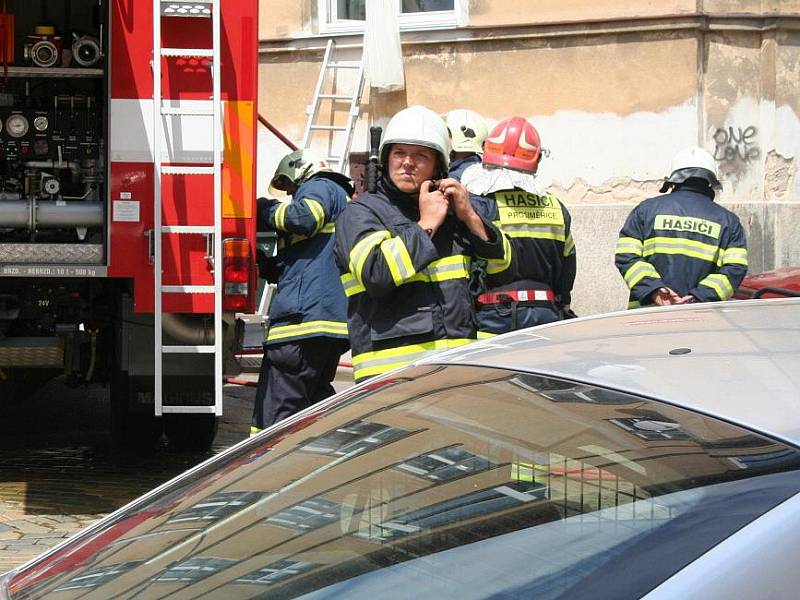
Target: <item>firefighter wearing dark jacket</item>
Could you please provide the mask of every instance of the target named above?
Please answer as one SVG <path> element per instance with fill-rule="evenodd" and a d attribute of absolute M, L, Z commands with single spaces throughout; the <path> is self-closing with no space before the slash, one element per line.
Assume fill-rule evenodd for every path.
<path fill-rule="evenodd" d="M 466 191 L 455 179 L 439 179 L 447 174 L 447 130 L 442 119 L 428 108 L 413 106 L 396 113 L 387 126 L 379 149 L 383 173 L 376 193 L 364 193 L 348 205 L 336 224 L 336 259 L 348 299 L 348 323 L 356 382 L 404 365 L 433 351 L 460 346 L 476 339 L 473 305 L 469 289 L 469 266 L 473 257 L 483 257 L 493 264 L 506 266 L 508 248 L 498 230 L 475 210 Z"/>
<path fill-rule="evenodd" d="M 576 253 L 571 231 L 571 217 L 566 207 L 553 195 L 543 191 L 535 176 L 541 156 L 541 145 L 538 133 L 531 123 L 521 117 L 511 117 L 498 123 L 484 142 L 483 164 L 470 167 L 462 174 L 462 181 L 471 192 L 492 198 L 493 218 L 512 247 L 511 267 L 498 272 L 488 265 L 485 274 L 485 290 L 476 298 L 480 338 L 555 321 L 572 314 L 569 307 L 576 273 Z"/>
<path fill-rule="evenodd" d="M 664 305 L 725 300 L 731 298 L 747 272 L 748 260 L 745 234 L 740 221 L 736 215 L 714 202 L 715 189 L 721 189 L 713 157 L 702 148 L 692 147 L 678 153 L 673 160 L 670 174 L 660 191 L 670 193 L 645 200 L 632 211 L 620 232 L 615 254 L 615 263 L 630 291 L 629 308 L 652 304 Z"/>
<path fill-rule="evenodd" d="M 255 401 L 251 433 L 255 433 L 333 394 L 332 382 L 341 356 L 348 348 L 346 317 L 347 303 L 334 260 L 334 222 L 344 209 L 353 190 L 348 178 L 329 169 L 326 163 L 307 150 L 291 152 L 279 163 L 270 187 L 293 195 L 290 203 L 259 198 L 258 215 L 259 228 L 278 231 L 283 247 L 277 255 L 281 272 L 275 295 L 269 307 L 269 325 L 266 336 L 263 359 Z"/>
<path fill-rule="evenodd" d="M 471 165 L 480 163 L 483 143 L 488 133 L 488 129 L 485 121 L 481 115 L 466 109 L 455 109 L 448 112 L 446 116 L 446 123 L 449 133 L 451 150 L 450 154 L 449 177 L 460 181 L 462 173 Z"/>

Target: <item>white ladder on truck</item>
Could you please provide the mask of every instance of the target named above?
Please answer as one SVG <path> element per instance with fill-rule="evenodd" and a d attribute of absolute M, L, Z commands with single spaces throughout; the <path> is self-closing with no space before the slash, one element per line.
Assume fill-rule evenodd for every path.
<path fill-rule="evenodd" d="M 164 0 L 153 0 L 153 74 L 154 124 L 153 141 L 154 163 L 154 214 L 153 249 L 155 306 L 154 311 L 154 333 L 155 347 L 154 390 L 155 412 L 157 416 L 167 413 L 212 413 L 218 416 L 222 414 L 222 385 L 223 365 L 222 342 L 222 210 L 221 202 L 222 172 L 222 117 L 220 51 L 220 0 L 192 0 L 191 4 Z M 183 406 L 163 405 L 163 376 L 165 356 L 173 354 L 214 354 L 214 406 Z M 197 345 L 164 345 L 162 328 L 163 320 L 163 299 L 165 294 L 214 294 L 213 344 Z M 199 225 L 181 224 L 163 226 L 162 221 L 162 177 L 166 174 L 181 175 L 185 177 L 213 177 L 214 220 L 212 224 Z M 162 95 L 161 68 L 161 57 L 209 58 L 212 63 L 211 107 L 191 108 L 166 106 Z M 206 237 L 212 267 L 213 285 L 163 285 L 164 268 L 162 246 L 163 236 L 197 235 Z M 212 158 L 209 164 L 194 166 L 170 166 L 162 162 L 162 134 L 166 119 L 174 119 L 173 124 L 188 115 L 210 117 L 212 133 Z M 186 48 L 166 48 L 161 46 L 161 29 L 162 19 L 173 17 L 199 17 L 212 19 L 212 47 L 196 49 Z"/>
<path fill-rule="evenodd" d="M 360 111 L 360 105 L 364 84 L 364 57 L 363 52 L 360 61 L 344 61 L 336 60 L 336 42 L 329 38 L 324 54 L 312 103 L 308 105 L 306 112 L 308 116 L 303 136 L 301 147 L 307 149 L 312 146 L 314 133 L 328 133 L 327 155 L 322 157 L 336 170 L 347 175 L 349 154 L 355 127 Z M 330 124 L 319 123 L 320 112 L 323 102 L 340 103 L 345 102 L 349 103 L 347 119 L 344 125 Z M 351 93 L 337 93 L 337 87 L 340 83 L 337 76 L 340 70 L 356 71 L 355 80 Z"/>

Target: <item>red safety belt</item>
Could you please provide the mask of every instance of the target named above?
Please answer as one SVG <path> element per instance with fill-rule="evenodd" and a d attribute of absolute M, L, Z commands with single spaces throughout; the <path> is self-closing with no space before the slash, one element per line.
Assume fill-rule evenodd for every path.
<path fill-rule="evenodd" d="M 487 292 L 477 297 L 477 303 L 484 305 L 501 304 L 513 302 L 547 302 L 551 303 L 555 301 L 555 293 L 551 290 L 516 290 L 512 291 Z"/>

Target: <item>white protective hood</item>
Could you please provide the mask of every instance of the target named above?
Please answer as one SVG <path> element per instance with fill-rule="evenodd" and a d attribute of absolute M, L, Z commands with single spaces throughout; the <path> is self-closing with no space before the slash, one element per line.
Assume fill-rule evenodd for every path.
<path fill-rule="evenodd" d="M 480 163 L 475 163 L 463 171 L 461 181 L 470 193 L 481 195 L 486 195 L 501 190 L 509 190 L 518 188 L 537 195 L 544 195 L 546 190 L 535 174 L 525 173 L 511 169 L 487 167 Z"/>

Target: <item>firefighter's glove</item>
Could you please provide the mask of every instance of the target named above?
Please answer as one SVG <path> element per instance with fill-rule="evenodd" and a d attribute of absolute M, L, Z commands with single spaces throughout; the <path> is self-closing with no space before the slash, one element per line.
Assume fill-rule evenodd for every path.
<path fill-rule="evenodd" d="M 258 231 L 269 231 L 273 230 L 269 224 L 269 217 L 272 208 L 280 202 L 277 198 L 258 197 L 257 200 L 257 227 Z"/>
<path fill-rule="evenodd" d="M 280 203 L 280 201 L 276 198 L 258 197 L 257 202 L 258 208 L 261 212 L 262 208 L 267 209 Z"/>

